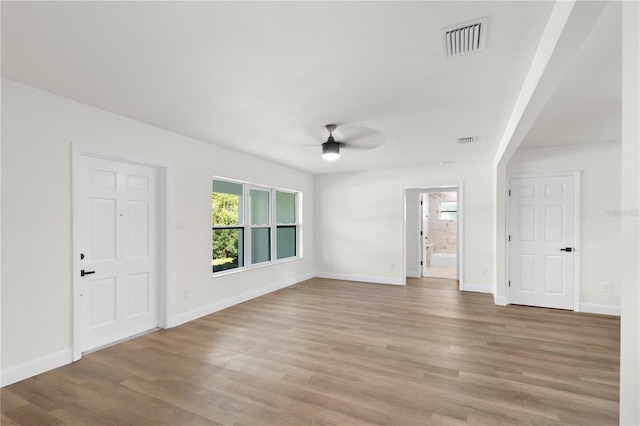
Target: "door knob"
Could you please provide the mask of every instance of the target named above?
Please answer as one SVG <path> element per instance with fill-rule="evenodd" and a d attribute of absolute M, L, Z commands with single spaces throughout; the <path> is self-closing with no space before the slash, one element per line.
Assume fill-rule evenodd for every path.
<path fill-rule="evenodd" d="M 562 248 L 559 250 L 567 252 L 572 252 L 573 250 L 573 248 L 569 247 L 565 248 Z"/>
<path fill-rule="evenodd" d="M 95 274 L 95 271 L 85 271 L 84 269 L 82 270 L 81 271 L 81 277 L 84 277 L 86 275 Z"/>

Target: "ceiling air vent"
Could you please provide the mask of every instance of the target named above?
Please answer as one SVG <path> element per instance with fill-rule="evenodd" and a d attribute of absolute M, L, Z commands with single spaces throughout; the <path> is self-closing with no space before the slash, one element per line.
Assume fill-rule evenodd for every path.
<path fill-rule="evenodd" d="M 447 57 L 451 57 L 458 56 L 478 51 L 483 49 L 484 45 L 486 30 L 486 18 L 481 19 L 458 25 L 442 30 L 444 54 Z"/>
<path fill-rule="evenodd" d="M 468 137 L 458 138 L 457 141 L 458 144 L 468 144 L 477 142 L 477 138 L 474 136 L 470 136 L 472 137 Z"/>

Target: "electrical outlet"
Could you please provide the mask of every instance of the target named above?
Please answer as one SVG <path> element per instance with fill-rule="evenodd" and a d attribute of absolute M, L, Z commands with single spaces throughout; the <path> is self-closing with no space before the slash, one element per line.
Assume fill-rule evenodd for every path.
<path fill-rule="evenodd" d="M 183 295 L 185 299 L 188 298 L 189 298 L 189 291 L 190 293 L 189 289 L 184 289 L 183 291 Z"/>
<path fill-rule="evenodd" d="M 612 292 L 612 287 L 610 282 L 602 282 L 602 291 L 605 292 Z"/>

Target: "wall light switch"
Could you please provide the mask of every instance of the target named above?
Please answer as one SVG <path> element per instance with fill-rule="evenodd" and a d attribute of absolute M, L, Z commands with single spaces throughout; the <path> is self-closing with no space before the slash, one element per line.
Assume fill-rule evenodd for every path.
<path fill-rule="evenodd" d="M 177 221 L 177 225 L 176 226 L 177 230 L 185 230 L 185 225 L 183 221 Z"/>
<path fill-rule="evenodd" d="M 612 292 L 612 287 L 610 282 L 602 282 L 602 291 L 605 292 Z"/>

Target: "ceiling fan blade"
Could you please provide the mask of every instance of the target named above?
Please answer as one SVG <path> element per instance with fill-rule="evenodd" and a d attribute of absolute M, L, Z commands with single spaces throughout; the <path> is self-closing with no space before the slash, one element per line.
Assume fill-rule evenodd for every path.
<path fill-rule="evenodd" d="M 384 136 L 380 131 L 365 127 L 348 125 L 350 126 L 345 126 L 344 132 L 340 135 L 345 144 L 348 149 L 352 149 L 369 150 L 377 148 L 383 144 L 384 144 L 386 138 Z"/>

